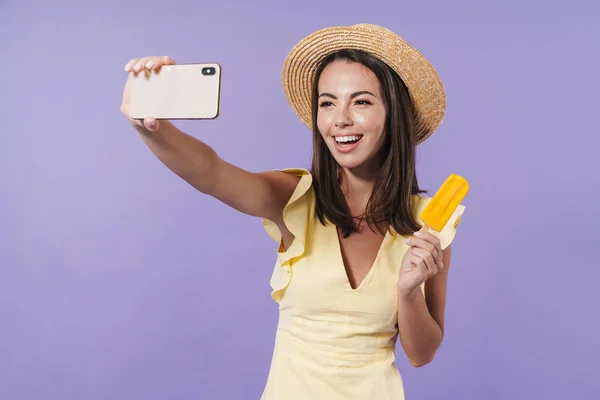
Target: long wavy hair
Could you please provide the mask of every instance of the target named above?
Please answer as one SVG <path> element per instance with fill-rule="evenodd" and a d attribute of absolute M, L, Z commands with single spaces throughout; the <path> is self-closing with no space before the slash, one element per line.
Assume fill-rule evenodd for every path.
<path fill-rule="evenodd" d="M 311 173 L 314 178 L 314 187 L 316 198 L 316 213 L 321 223 L 325 225 L 327 220 L 340 228 L 342 234 L 345 238 L 358 231 L 360 221 L 365 220 L 372 229 L 374 225 L 386 222 L 399 234 L 408 235 L 420 229 L 411 211 L 412 195 L 424 193 L 419 187 L 416 175 L 416 142 L 414 134 L 415 110 L 406 85 L 397 73 L 381 60 L 362 51 L 345 49 L 330 55 L 319 66 L 313 83 L 312 96 L 313 147 Z M 380 152 L 382 161 L 375 182 L 373 190 L 363 214 L 357 224 L 351 213 L 341 188 L 342 170 L 332 155 L 317 127 L 318 101 L 318 83 L 323 70 L 334 61 L 344 61 L 362 64 L 373 72 L 379 81 L 386 112 L 385 128 L 382 148 Z"/>

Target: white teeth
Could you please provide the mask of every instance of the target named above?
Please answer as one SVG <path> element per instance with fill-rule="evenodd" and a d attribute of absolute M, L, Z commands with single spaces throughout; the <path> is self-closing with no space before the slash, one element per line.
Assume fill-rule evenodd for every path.
<path fill-rule="evenodd" d="M 336 142 L 341 143 L 360 140 L 361 136 L 354 135 L 356 136 L 345 136 L 335 137 Z"/>

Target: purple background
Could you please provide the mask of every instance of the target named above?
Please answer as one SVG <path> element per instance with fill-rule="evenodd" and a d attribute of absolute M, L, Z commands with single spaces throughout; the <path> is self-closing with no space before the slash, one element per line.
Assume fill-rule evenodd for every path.
<path fill-rule="evenodd" d="M 468 208 L 455 243 L 448 292 L 446 338 L 434 362 L 421 369 L 411 368 L 400 348 L 397 355 L 408 399 L 597 399 L 599 390 L 598 257 L 600 181 L 598 169 L 598 50 L 600 5 L 595 1 L 352 1 L 245 2 L 241 1 L 152 1 L 57 2 L 4 0 L 0 5 L 0 120 L 0 400 L 100 399 L 258 399 L 267 377 L 277 318 L 277 305 L 270 297 L 269 281 L 277 246 L 264 231 L 259 220 L 238 213 L 192 189 L 156 160 L 120 113 L 119 106 L 126 75 L 122 68 L 131 57 L 168 54 L 181 63 L 218 61 L 224 66 L 222 110 L 219 120 L 176 124 L 214 147 L 222 157 L 252 171 L 309 166 L 310 134 L 289 108 L 280 85 L 281 65 L 286 54 L 301 37 L 325 26 L 372 22 L 394 29 L 424 53 L 439 71 L 447 89 L 448 113 L 437 133 L 419 149 L 419 174 L 422 185 L 433 193 L 451 171 L 468 177 L 473 188 L 465 202 Z"/>

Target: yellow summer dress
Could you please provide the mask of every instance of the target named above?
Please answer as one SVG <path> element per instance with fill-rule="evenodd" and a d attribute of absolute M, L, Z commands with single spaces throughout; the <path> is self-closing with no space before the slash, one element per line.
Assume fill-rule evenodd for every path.
<path fill-rule="evenodd" d="M 284 222 L 295 238 L 289 249 L 277 253 L 277 261 L 271 277 L 272 297 L 279 305 L 279 319 L 270 371 L 261 400 L 404 400 L 403 382 L 395 363 L 395 347 L 398 335 L 397 322 L 397 281 L 402 257 L 408 248 L 402 236 L 395 234 L 391 228 L 385 236 L 372 267 L 359 287 L 351 289 L 342 259 L 336 226 L 329 223 L 323 227 L 314 212 L 315 200 L 311 174 L 306 169 L 285 169 L 284 172 L 302 177 L 284 210 Z M 442 233 L 437 234 L 444 249 L 453 239 L 464 208 L 460 205 Z M 263 224 L 268 234 L 277 242 L 282 243 L 278 227 L 271 221 L 264 219 Z M 416 217 L 430 199 L 422 196 L 416 196 L 413 208 Z"/>

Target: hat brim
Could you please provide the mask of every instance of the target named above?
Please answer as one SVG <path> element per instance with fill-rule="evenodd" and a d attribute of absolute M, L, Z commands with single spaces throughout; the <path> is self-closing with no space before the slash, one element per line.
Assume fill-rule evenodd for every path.
<path fill-rule="evenodd" d="M 446 109 L 445 91 L 437 72 L 424 56 L 395 33 L 380 26 L 368 24 L 358 24 L 360 25 L 332 27 L 320 30 L 306 37 L 296 44 L 289 53 L 284 62 L 282 74 L 282 86 L 288 102 L 299 119 L 312 130 L 311 91 L 315 73 L 322 60 L 332 53 L 342 49 L 352 49 L 361 50 L 378 58 L 387 64 L 399 75 L 406 85 L 415 107 L 415 142 L 420 143 L 427 139 L 441 123 Z"/>

